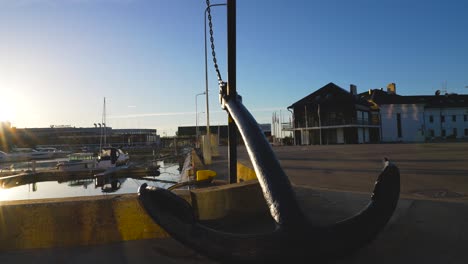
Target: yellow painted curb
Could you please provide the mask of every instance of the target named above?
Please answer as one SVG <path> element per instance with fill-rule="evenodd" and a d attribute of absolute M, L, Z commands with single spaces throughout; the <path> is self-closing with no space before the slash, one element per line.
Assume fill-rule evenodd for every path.
<path fill-rule="evenodd" d="M 113 242 L 138 239 L 161 238 L 168 237 L 167 233 L 155 224 L 140 205 L 135 194 L 129 195 L 98 197 L 88 198 L 90 197 L 67 199 L 51 199 L 29 203 L 24 202 L 4 202 L 0 204 L 0 251 L 16 249 L 41 248 L 103 244 Z"/>
<path fill-rule="evenodd" d="M 241 182 L 253 180 L 256 180 L 257 178 L 255 171 L 251 168 L 238 161 L 237 164 L 237 182 Z"/>

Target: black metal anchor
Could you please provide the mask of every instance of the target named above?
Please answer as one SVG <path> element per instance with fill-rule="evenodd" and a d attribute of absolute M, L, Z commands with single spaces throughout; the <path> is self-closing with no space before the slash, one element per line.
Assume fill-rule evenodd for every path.
<path fill-rule="evenodd" d="M 194 215 L 190 204 L 170 191 L 164 189 L 149 187 L 145 184 L 139 188 L 139 200 L 152 219 L 163 228 L 174 238 L 189 247 L 206 256 L 225 262 L 275 262 L 285 260 L 295 263 L 307 261 L 309 263 L 316 261 L 323 261 L 355 251 L 374 239 L 390 219 L 398 203 L 400 188 L 400 178 L 399 169 L 393 164 L 387 160 L 382 171 L 376 181 L 370 203 L 363 210 L 352 217 L 328 226 L 317 226 L 311 223 L 304 215 L 299 206 L 289 180 L 282 169 L 269 143 L 266 139 L 256 121 L 243 105 L 237 96 L 233 98 L 224 97 L 222 92 L 223 105 L 235 121 L 243 139 L 271 214 L 276 223 L 276 229 L 270 233 L 246 234 L 238 234 L 221 232 L 200 224 Z"/>

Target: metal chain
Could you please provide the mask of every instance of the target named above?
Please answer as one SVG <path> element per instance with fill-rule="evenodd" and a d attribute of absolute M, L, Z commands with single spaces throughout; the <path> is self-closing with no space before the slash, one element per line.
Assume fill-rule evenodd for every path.
<path fill-rule="evenodd" d="M 213 27 L 211 14 L 210 5 L 210 0 L 206 0 L 208 17 L 210 31 L 209 29 L 210 37 L 213 61 L 215 69 L 217 74 L 218 82 L 221 83 L 223 82 L 217 62 L 215 50 L 214 40 L 213 31 Z"/>

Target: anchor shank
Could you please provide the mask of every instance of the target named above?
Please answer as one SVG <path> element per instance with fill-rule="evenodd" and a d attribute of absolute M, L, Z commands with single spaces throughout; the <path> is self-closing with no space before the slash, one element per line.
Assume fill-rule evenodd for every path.
<path fill-rule="evenodd" d="M 296 199 L 289 180 L 281 167 L 277 158 L 258 124 L 250 113 L 237 98 L 231 98 L 225 102 L 227 110 L 237 126 L 246 147 L 258 179 L 271 214 L 275 221 L 285 227 L 297 227 L 300 223 L 302 224 L 305 219 Z"/>

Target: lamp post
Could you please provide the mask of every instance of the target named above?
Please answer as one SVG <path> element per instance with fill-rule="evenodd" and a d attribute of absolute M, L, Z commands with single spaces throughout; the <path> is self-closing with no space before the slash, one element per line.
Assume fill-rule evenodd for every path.
<path fill-rule="evenodd" d="M 201 112 L 197 112 L 196 115 L 197 129 L 198 129 L 197 133 L 196 146 L 198 148 L 200 148 L 200 143 L 198 139 L 199 139 L 200 135 L 199 128 L 198 123 L 199 125 L 199 116 L 200 118 L 199 114 L 203 114 L 206 112 L 202 111 Z"/>
<path fill-rule="evenodd" d="M 206 106 L 206 112 L 207 120 L 206 124 L 207 128 L 207 133 L 206 135 L 207 139 L 207 143 L 206 154 L 204 154 L 205 164 L 209 165 L 210 163 L 211 165 L 211 154 L 210 133 L 209 112 L 208 87 L 208 79 L 207 46 L 207 37 L 206 24 L 207 14 L 208 10 L 212 7 L 219 6 L 225 6 L 228 4 L 211 4 L 205 8 L 204 17 L 204 41 L 205 63 L 205 84 Z"/>
<path fill-rule="evenodd" d="M 197 98 L 199 95 L 203 95 L 207 93 L 205 92 L 201 92 L 203 93 L 196 94 L 195 96 L 195 100 L 196 112 L 195 110 L 196 116 L 196 147 L 199 147 L 198 140 L 199 135 L 198 122 L 198 111 L 197 102 Z"/>
<path fill-rule="evenodd" d="M 203 111 L 199 112 L 197 114 L 197 121 L 198 121 L 200 117 L 199 114 L 205 114 L 205 112 Z"/>

